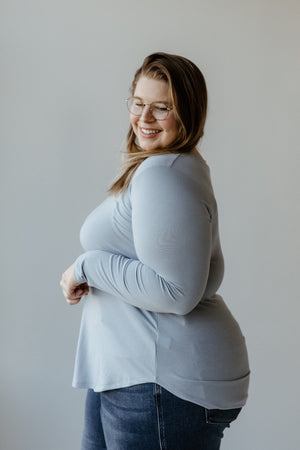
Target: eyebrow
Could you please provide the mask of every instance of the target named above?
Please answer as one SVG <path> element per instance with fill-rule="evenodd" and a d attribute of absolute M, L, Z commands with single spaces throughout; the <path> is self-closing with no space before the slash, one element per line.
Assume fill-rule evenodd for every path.
<path fill-rule="evenodd" d="M 170 104 L 172 103 L 167 100 L 156 100 L 152 102 L 150 102 L 150 104 L 153 103 L 163 103 L 168 105 L 172 105 Z M 137 98 L 143 101 L 144 102 L 143 98 L 139 96 L 133 96 L 133 98 Z"/>

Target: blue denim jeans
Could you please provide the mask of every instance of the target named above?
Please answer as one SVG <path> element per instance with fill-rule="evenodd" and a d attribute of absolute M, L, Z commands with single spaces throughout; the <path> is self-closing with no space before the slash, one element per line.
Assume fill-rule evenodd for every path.
<path fill-rule="evenodd" d="M 85 420 L 81 450 L 182 450 L 219 450 L 224 429 L 230 426 L 231 422 L 237 418 L 241 408 L 228 410 L 208 409 L 190 402 L 183 400 L 172 394 L 157 384 L 145 383 L 124 388 L 105 391 L 100 393 L 88 390 L 86 401 Z"/>

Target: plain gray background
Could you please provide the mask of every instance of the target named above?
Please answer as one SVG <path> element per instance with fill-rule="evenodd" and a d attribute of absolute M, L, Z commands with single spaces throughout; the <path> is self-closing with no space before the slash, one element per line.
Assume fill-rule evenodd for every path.
<path fill-rule="evenodd" d="M 134 72 L 146 55 L 154 51 L 163 51 L 185 55 L 199 65 L 206 78 L 209 95 L 209 111 L 204 137 L 199 148 L 210 166 L 220 214 L 220 232 L 226 267 L 221 293 L 239 322 L 247 340 L 252 373 L 249 400 L 239 419 L 224 436 L 223 450 L 295 450 L 299 448 L 299 293 L 298 283 L 299 259 L 299 100 L 300 94 L 299 29 L 300 3 L 296 0 L 166 0 L 145 2 L 136 0 L 99 1 L 93 0 L 0 0 L 1 88 L 1 294 L 0 450 L 74 450 L 80 447 L 85 392 L 70 387 L 82 305 L 70 307 L 64 301 L 59 284 L 61 274 L 82 251 L 79 241 L 79 230 L 87 214 L 105 198 L 107 188 L 117 172 L 128 124 L 128 117 L 124 101 Z"/>

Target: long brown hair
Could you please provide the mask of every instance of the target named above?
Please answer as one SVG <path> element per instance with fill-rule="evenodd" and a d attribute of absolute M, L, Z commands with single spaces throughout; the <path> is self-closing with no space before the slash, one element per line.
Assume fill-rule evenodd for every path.
<path fill-rule="evenodd" d="M 143 150 L 138 144 L 131 124 L 127 136 L 126 159 L 121 168 L 121 173 L 108 190 L 109 194 L 116 194 L 120 192 L 124 192 L 128 187 L 134 173 L 140 164 L 148 157 L 153 155 L 169 153 L 187 153 L 193 151 L 202 136 L 203 136 L 207 110 L 207 94 L 206 83 L 203 75 L 197 66 L 192 62 L 184 57 L 165 53 L 154 53 L 146 57 L 141 67 L 136 71 L 131 88 L 131 93 L 133 96 L 138 81 L 142 76 L 165 81 L 169 86 L 173 110 L 178 123 L 178 133 L 177 137 L 169 146 L 149 151 Z"/>

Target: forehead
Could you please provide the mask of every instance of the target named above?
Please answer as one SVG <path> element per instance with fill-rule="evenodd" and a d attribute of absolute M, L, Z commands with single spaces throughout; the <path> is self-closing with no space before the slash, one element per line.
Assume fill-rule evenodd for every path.
<path fill-rule="evenodd" d="M 159 101 L 169 103 L 171 100 L 168 83 L 163 80 L 157 80 L 143 76 L 138 80 L 134 93 L 134 96 L 140 97 L 145 101 L 149 103 Z"/>

